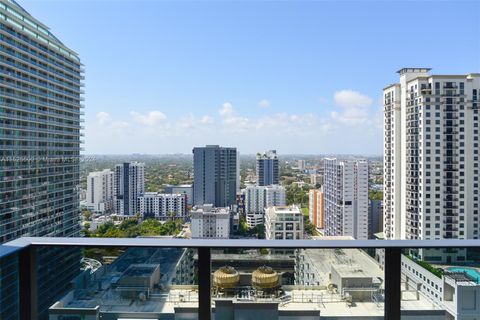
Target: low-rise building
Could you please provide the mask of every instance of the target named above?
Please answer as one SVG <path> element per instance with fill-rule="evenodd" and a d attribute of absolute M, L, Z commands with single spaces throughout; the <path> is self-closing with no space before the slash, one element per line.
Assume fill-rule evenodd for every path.
<path fill-rule="evenodd" d="M 402 255 L 401 263 L 402 265 L 402 283 L 404 291 L 414 291 L 418 298 L 422 296 L 426 297 L 430 300 L 437 306 L 446 311 L 447 319 L 463 320 L 464 319 L 476 319 L 480 313 L 480 272 L 477 268 L 461 267 L 450 267 L 442 266 L 443 272 L 439 270 L 435 273 L 426 269 L 426 268 L 408 256 Z M 433 266 L 432 270 L 437 266 Z"/>
<path fill-rule="evenodd" d="M 278 185 L 261 186 L 249 185 L 242 191 L 245 196 L 245 211 L 247 223 L 250 228 L 264 223 L 264 218 L 265 208 L 272 206 L 284 206 L 286 203 L 286 194 L 285 187 Z"/>
<path fill-rule="evenodd" d="M 320 173 L 313 173 L 311 174 L 310 175 L 310 184 L 314 186 L 319 185 L 323 185 L 323 173 L 319 174 Z"/>
<path fill-rule="evenodd" d="M 153 192 L 148 192 L 138 198 L 139 208 L 139 212 L 143 218 L 153 218 L 163 220 L 174 217 L 177 218 L 186 218 L 186 206 L 187 196 L 184 194 L 165 194 Z"/>
<path fill-rule="evenodd" d="M 111 218 L 115 216 L 116 215 L 99 215 L 101 216 L 96 216 L 91 219 L 91 221 L 85 221 L 84 223 L 84 227 L 86 223 L 87 224 L 89 225 L 89 231 L 94 232 L 101 226 L 107 223 L 111 222 L 115 224 L 119 224 L 122 222 L 120 221 L 116 221 Z"/>
<path fill-rule="evenodd" d="M 164 191 L 164 193 L 169 194 L 181 194 L 186 196 L 186 202 L 188 206 L 194 205 L 193 204 L 193 188 L 192 184 L 183 184 L 179 185 L 169 185 L 165 186 Z"/>
<path fill-rule="evenodd" d="M 260 225 L 265 223 L 265 214 L 263 213 L 247 213 L 246 216 L 246 222 L 248 227 L 251 228 L 256 227 L 254 226 Z"/>
<path fill-rule="evenodd" d="M 194 206 L 191 212 L 191 226 L 192 238 L 209 238 L 228 239 L 230 235 L 230 231 L 231 213 L 229 208 L 225 207 L 221 208 L 217 208 L 210 204 L 205 204 L 207 205 Z"/>
<path fill-rule="evenodd" d="M 266 239 L 286 239 L 290 240 L 295 239 L 304 239 L 304 225 L 302 212 L 301 212 L 299 207 L 295 205 L 289 206 L 274 206 L 266 208 L 265 221 L 265 233 Z"/>

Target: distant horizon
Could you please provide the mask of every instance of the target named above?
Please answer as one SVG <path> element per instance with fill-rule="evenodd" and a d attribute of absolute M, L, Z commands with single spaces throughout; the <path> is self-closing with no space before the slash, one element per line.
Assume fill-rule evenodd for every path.
<path fill-rule="evenodd" d="M 193 156 L 193 153 L 156 153 L 158 154 L 152 153 L 84 153 L 80 156 L 138 156 L 136 155 L 143 156 L 173 156 L 177 155 L 188 156 Z M 383 154 L 366 154 L 344 153 L 320 153 L 316 154 L 300 153 L 291 153 L 279 154 L 277 153 L 280 158 L 283 156 L 289 157 L 290 156 L 355 156 L 378 157 L 383 157 Z M 244 153 L 240 152 L 240 156 L 256 156 L 256 153 Z"/>

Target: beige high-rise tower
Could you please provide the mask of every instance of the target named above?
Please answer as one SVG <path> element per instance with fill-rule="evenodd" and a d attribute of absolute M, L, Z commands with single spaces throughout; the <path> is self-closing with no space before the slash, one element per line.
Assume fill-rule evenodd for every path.
<path fill-rule="evenodd" d="M 478 239 L 479 233 L 479 117 L 480 74 L 456 75 L 430 75 L 428 68 L 404 68 L 399 71 L 400 82 L 384 88 L 384 231 L 386 239 Z"/>

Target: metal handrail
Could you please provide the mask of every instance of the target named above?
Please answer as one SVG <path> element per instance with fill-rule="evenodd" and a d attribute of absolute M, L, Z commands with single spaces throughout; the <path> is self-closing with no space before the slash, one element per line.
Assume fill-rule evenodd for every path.
<path fill-rule="evenodd" d="M 351 239 L 341 240 L 336 239 L 286 240 L 244 239 L 190 239 L 172 238 L 170 239 L 150 237 L 134 238 L 106 238 L 66 237 L 23 237 L 0 245 L 0 258 L 17 251 L 32 246 L 71 246 L 94 247 L 166 247 L 189 248 L 303 248 L 315 249 L 355 248 L 467 248 L 480 247 L 480 239 L 471 239 L 465 240 L 453 239 L 431 240 L 359 240 Z M 17 249 L 12 251 L 12 247 Z"/>

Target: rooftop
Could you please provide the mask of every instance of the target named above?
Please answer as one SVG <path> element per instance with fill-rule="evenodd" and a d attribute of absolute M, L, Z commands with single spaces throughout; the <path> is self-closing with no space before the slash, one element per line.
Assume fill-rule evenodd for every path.
<path fill-rule="evenodd" d="M 229 214 L 231 210 L 227 207 L 216 207 L 212 204 L 205 204 L 203 205 L 198 205 L 193 207 L 191 212 L 192 214 L 196 213 L 213 214 Z"/>
<path fill-rule="evenodd" d="M 384 278 L 384 273 L 377 262 L 363 251 L 356 249 L 306 249 L 302 251 L 311 261 L 322 281 L 321 285 L 327 286 L 331 281 L 329 275 L 333 267 L 342 277 L 377 277 Z"/>
<path fill-rule="evenodd" d="M 432 70 L 431 68 L 426 68 L 410 67 L 406 67 L 396 71 L 401 75 L 407 73 L 426 73 Z"/>
<path fill-rule="evenodd" d="M 288 213 L 295 212 L 293 213 L 298 213 L 300 212 L 300 208 L 296 205 L 292 205 L 288 206 L 273 206 L 269 208 L 271 208 L 277 213 L 281 213 L 285 212 Z"/>
<path fill-rule="evenodd" d="M 131 265 L 124 273 L 124 276 L 137 276 L 135 277 L 147 276 L 151 275 L 156 269 L 159 266 L 156 264 L 133 264 L 135 265 Z"/>

